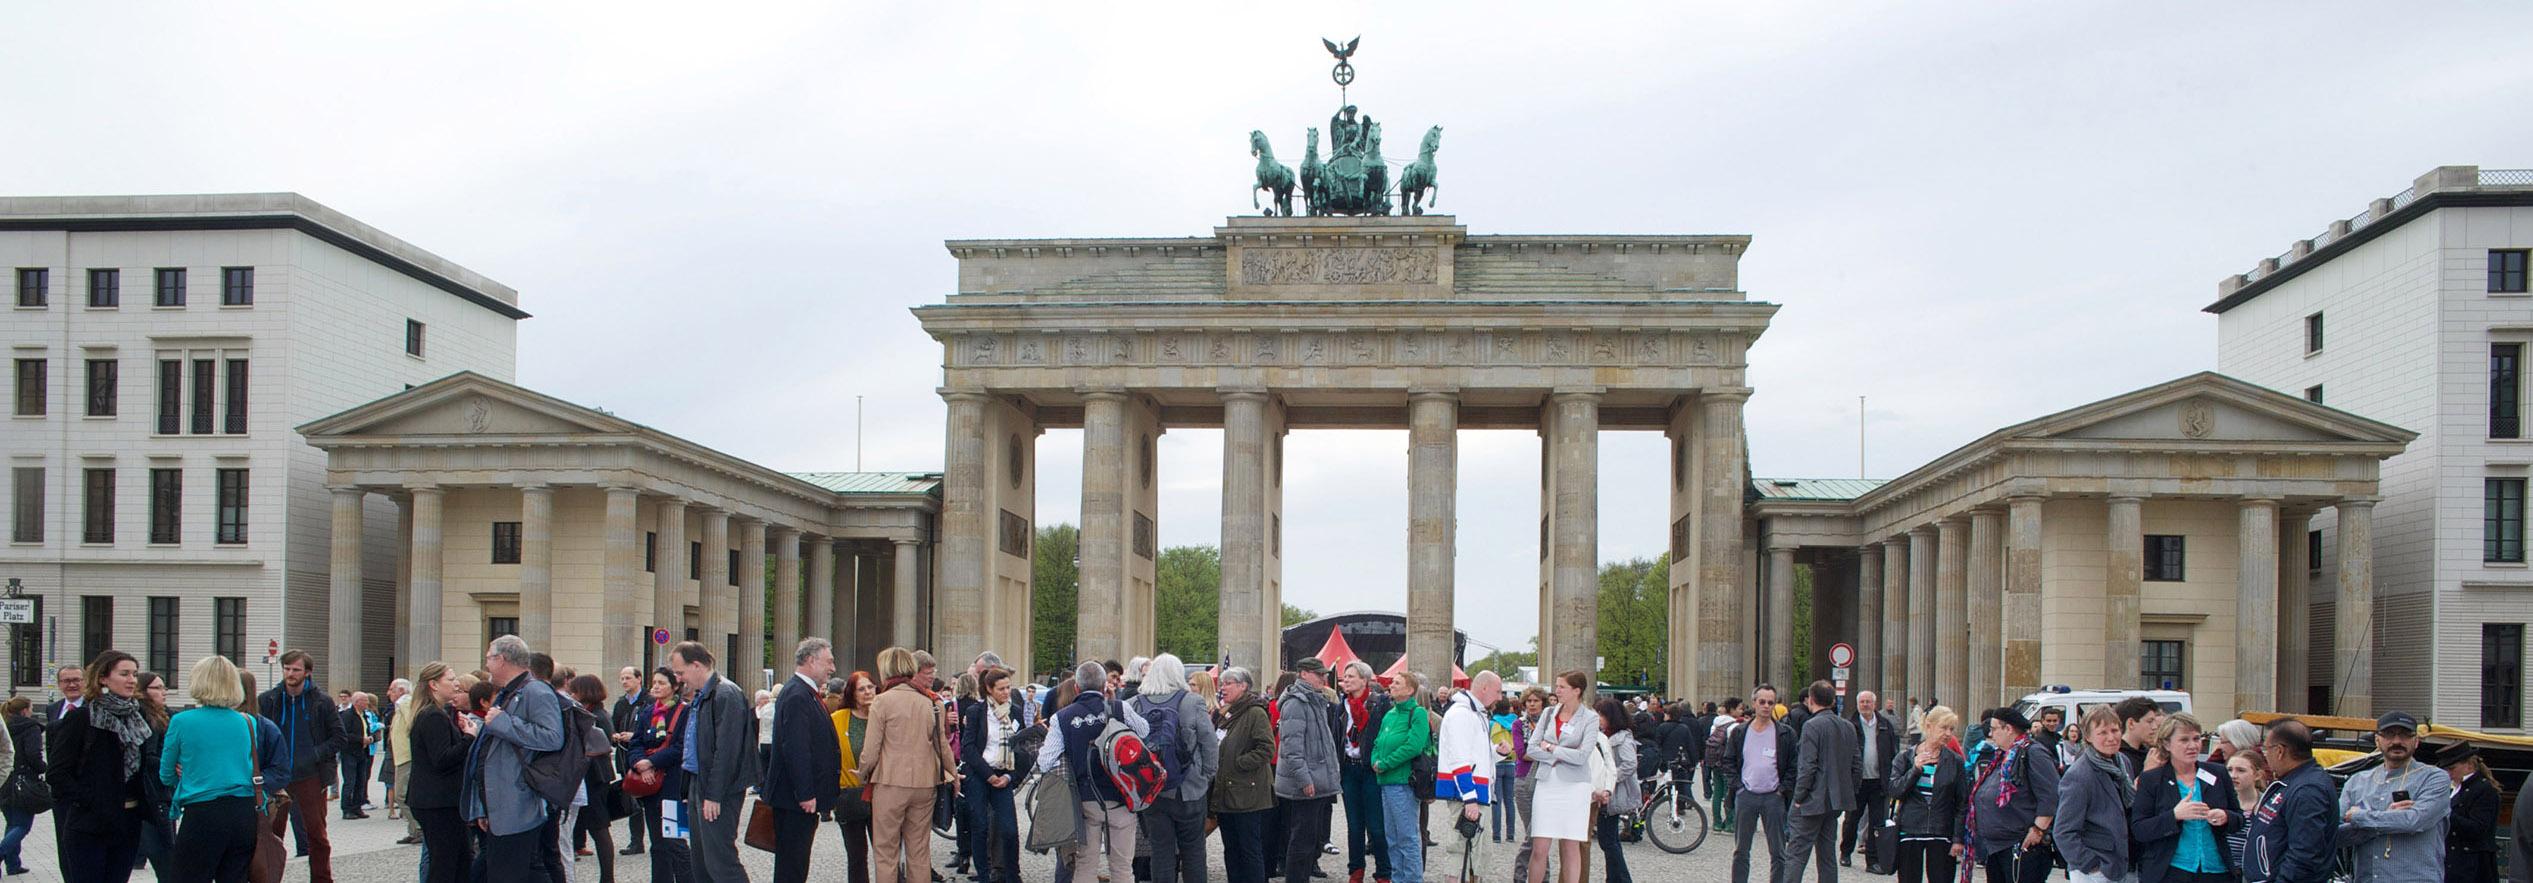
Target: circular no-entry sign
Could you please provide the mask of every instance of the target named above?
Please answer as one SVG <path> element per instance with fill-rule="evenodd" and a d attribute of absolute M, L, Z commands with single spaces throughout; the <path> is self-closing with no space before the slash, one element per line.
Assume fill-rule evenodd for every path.
<path fill-rule="evenodd" d="M 1854 650 L 1849 644 L 1841 642 L 1833 645 L 1829 654 L 1831 663 L 1834 667 L 1845 668 L 1851 666 L 1854 660 Z"/>
<path fill-rule="evenodd" d="M 670 632 L 667 628 L 656 628 L 653 633 L 652 637 L 655 644 L 664 645 L 669 644 Z"/>

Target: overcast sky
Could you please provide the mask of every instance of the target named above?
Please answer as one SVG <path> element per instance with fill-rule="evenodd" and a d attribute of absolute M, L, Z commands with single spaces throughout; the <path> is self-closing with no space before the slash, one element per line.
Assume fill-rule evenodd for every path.
<path fill-rule="evenodd" d="M 1751 354 L 1750 442 L 1759 476 L 1845 477 L 1858 473 L 1858 396 L 1867 396 L 1865 472 L 1888 478 L 2003 425 L 2214 366 L 2213 285 L 2442 164 L 2533 167 L 2528 5 L 2095 3 L 1447 4 L 610 4 L 16 4 L 0 66 L 0 192 L 35 195 L 295 190 L 521 290 L 520 382 L 786 471 L 853 469 L 856 396 L 866 398 L 869 469 L 940 469 L 939 350 L 907 312 L 953 290 L 949 238 L 1198 235 L 1249 207 L 1246 132 L 1264 128 L 1287 154 L 1337 103 L 1320 37 L 1363 35 L 1353 100 L 1399 131 L 1446 125 L 1440 206 L 1476 233 L 1750 233 L 1742 288 L 1783 308 Z M 1405 597 L 1405 433 L 1311 431 L 1288 442 L 1286 598 L 1322 612 L 1400 608 Z M 1536 436 L 1475 430 L 1461 434 L 1458 624 L 1480 642 L 1521 647 L 1535 631 Z M 1612 432 L 1602 436 L 1601 557 L 1656 556 L 1666 537 L 1660 435 Z M 1162 542 L 1212 544 L 1219 519 L 1220 432 L 1186 429 L 1163 437 Z M 1040 521 L 1077 520 L 1079 432 L 1051 431 L 1041 441 Z"/>

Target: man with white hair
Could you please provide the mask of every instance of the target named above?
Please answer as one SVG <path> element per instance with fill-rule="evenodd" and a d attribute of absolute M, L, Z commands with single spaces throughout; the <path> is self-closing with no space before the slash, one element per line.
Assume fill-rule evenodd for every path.
<path fill-rule="evenodd" d="M 541 843 L 554 841 L 555 809 L 532 788 L 522 787 L 529 762 L 536 754 L 561 750 L 565 741 L 561 701 L 553 688 L 530 673 L 530 650 L 524 641 L 513 634 L 494 638 L 483 659 L 490 682 L 500 686 L 494 698 L 483 707 L 483 722 L 465 765 L 461 806 L 462 818 L 484 831 L 482 851 L 485 867 L 511 873 L 538 865 Z"/>
<path fill-rule="evenodd" d="M 1053 713 L 1037 764 L 1039 772 L 1062 770 L 1071 777 L 1080 806 L 1082 820 L 1077 841 L 1071 846 L 1072 883 L 1094 883 L 1101 872 L 1097 862 L 1103 842 L 1107 848 L 1109 875 L 1116 880 L 1130 880 L 1136 833 L 1135 816 L 1124 807 L 1122 796 L 1107 776 L 1102 774 L 1095 756 L 1095 741 L 1112 717 L 1126 723 L 1142 739 L 1151 735 L 1146 719 L 1100 689 L 1110 673 L 1101 661 L 1085 661 L 1076 668 L 1076 684 L 1082 687 L 1072 703 Z"/>
<path fill-rule="evenodd" d="M 1151 660 L 1131 707 L 1151 725 L 1152 737 L 1146 742 L 1160 759 L 1167 778 L 1161 795 L 1141 817 L 1141 832 L 1151 846 L 1150 872 L 1154 883 L 1202 883 L 1206 880 L 1205 825 L 1208 795 L 1219 763 L 1217 739 L 1206 701 L 1189 690 L 1184 666 L 1177 656 L 1165 653 Z"/>
<path fill-rule="evenodd" d="M 409 679 L 397 678 L 390 683 L 387 694 L 391 709 L 387 733 L 389 792 L 387 802 L 391 818 L 402 817 L 407 823 L 406 838 L 398 842 L 420 843 L 420 827 L 409 810 L 407 790 L 411 765 L 411 750 L 410 733 L 412 711 Z"/>

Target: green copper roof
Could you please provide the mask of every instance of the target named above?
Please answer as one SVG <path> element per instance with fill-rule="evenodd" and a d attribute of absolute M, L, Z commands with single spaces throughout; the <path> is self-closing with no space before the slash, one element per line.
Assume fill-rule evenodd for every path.
<path fill-rule="evenodd" d="M 1788 479 L 1754 478 L 1751 484 L 1756 497 L 1765 500 L 1816 501 L 1839 501 L 1852 500 L 1884 484 L 1888 480 L 1870 479 Z"/>
<path fill-rule="evenodd" d="M 943 477 L 942 473 L 932 472 L 811 472 L 807 473 L 787 473 L 791 476 L 840 494 L 938 494 Z"/>

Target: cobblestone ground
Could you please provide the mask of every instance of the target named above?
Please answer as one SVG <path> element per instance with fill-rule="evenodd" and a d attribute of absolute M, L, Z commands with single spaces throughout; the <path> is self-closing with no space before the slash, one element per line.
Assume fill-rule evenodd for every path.
<path fill-rule="evenodd" d="M 368 820 L 332 821 L 336 878 L 344 883 L 411 883 L 416 879 L 421 847 L 394 843 L 404 834 L 404 823 L 375 810 Z M 1729 877 L 1731 835 L 1718 833 L 1689 855 L 1669 855 L 1646 843 L 1627 844 L 1624 852 L 1634 879 L 1648 883 L 1720 883 Z M 10 883 L 57 883 L 59 879 L 50 814 L 39 816 L 25 843 L 24 858 L 32 873 Z M 814 854 L 811 881 L 845 881 L 844 848 L 832 826 L 824 826 Z M 1511 883 L 1512 844 L 1494 844 L 1479 837 L 1478 879 L 1484 883 Z M 1431 879 L 1444 880 L 1458 871 L 1461 859 L 1454 842 L 1452 850 L 1436 847 L 1426 854 Z M 1053 874 L 1053 857 L 1022 853 L 1022 878 L 1029 883 L 1049 883 Z M 650 879 L 646 857 L 619 857 L 618 881 L 644 883 Z M 771 880 L 771 855 L 742 847 L 740 851 L 753 881 Z M 1208 838 L 1209 879 L 1218 883 L 1224 879 L 1220 838 Z M 579 859 L 575 871 L 575 883 L 596 883 L 599 867 L 594 857 Z M 1327 883 L 1344 883 L 1344 856 L 1323 856 L 1321 868 L 1331 875 Z M 292 860 L 285 881 L 301 883 L 310 880 L 305 860 Z M 945 867 L 951 845 L 938 837 L 932 847 L 936 865 Z M 1765 849 L 1754 842 L 1756 877 L 1765 880 Z M 1604 880 L 1596 850 L 1589 880 Z M 1340 810 L 1331 826 L 1341 839 L 1346 825 Z M 1866 880 L 1861 867 L 1841 870 L 1845 877 Z M 136 881 L 155 880 L 146 869 L 133 875 Z M 615 833 L 621 841 L 625 827 L 619 822 Z M 950 883 L 969 883 L 965 877 L 953 877 Z"/>

